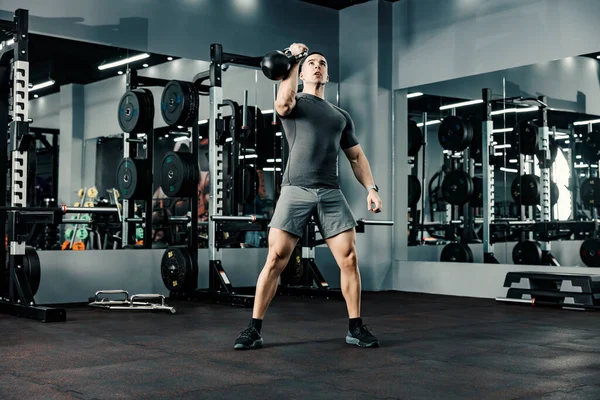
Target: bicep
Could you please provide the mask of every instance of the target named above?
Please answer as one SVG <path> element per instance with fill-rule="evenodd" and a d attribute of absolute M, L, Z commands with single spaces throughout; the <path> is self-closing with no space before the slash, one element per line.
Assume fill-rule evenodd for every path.
<path fill-rule="evenodd" d="M 360 158 L 363 153 L 362 149 L 359 143 L 353 146 L 345 149 L 343 149 L 343 150 L 346 156 L 350 162 L 355 162 Z"/>

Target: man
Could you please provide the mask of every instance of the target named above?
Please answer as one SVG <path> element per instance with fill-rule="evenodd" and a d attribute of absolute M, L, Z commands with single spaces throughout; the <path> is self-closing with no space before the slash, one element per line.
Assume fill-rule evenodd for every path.
<path fill-rule="evenodd" d="M 356 220 L 339 186 L 337 171 L 338 152 L 341 147 L 349 160 L 355 177 L 367 189 L 367 209 L 376 213 L 381 211 L 382 203 L 372 176 L 368 162 L 355 135 L 353 121 L 348 113 L 324 100 L 325 84 L 329 81 L 327 61 L 323 55 L 315 52 L 306 56 L 301 65 L 294 65 L 289 74 L 281 83 L 275 104 L 275 108 L 284 128 L 289 147 L 288 162 L 283 175 L 281 193 L 269 228 L 269 250 L 266 262 L 257 282 L 252 321 L 235 341 L 234 349 L 252 349 L 262 347 L 263 340 L 260 334 L 265 313 L 277 290 L 279 276 L 287 264 L 291 254 L 305 227 L 313 215 L 322 235 L 340 268 L 342 293 L 346 302 L 349 319 L 346 343 L 363 347 L 378 347 L 378 340 L 363 323 L 360 317 L 361 283 L 355 247 L 355 232 Z M 293 43 L 290 47 L 291 55 L 297 55 L 309 50 L 305 45 Z M 297 93 L 298 77 L 304 82 L 303 93 Z"/>

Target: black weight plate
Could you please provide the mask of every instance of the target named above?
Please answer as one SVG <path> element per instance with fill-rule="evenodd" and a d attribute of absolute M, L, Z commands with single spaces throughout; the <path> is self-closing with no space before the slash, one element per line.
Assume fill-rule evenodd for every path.
<path fill-rule="evenodd" d="M 596 238 L 588 238 L 581 243 L 580 250 L 580 255 L 581 259 L 586 266 L 594 268 L 600 267 L 600 239 Z"/>
<path fill-rule="evenodd" d="M 416 206 L 421 197 L 421 185 L 419 179 L 414 175 L 408 175 L 408 206 L 411 207 Z"/>
<path fill-rule="evenodd" d="M 517 176 L 513 181 L 511 185 L 511 194 L 514 201 L 520 205 L 530 206 L 540 204 L 539 181 L 538 177 L 534 175 L 530 175 L 526 174 L 526 175 Z"/>
<path fill-rule="evenodd" d="M 589 206 L 596 207 L 600 206 L 600 179 L 596 178 L 587 178 L 581 183 L 580 188 L 580 193 L 581 199 L 584 205 Z"/>
<path fill-rule="evenodd" d="M 418 127 L 416 122 L 408 119 L 408 156 L 412 157 L 416 156 L 420 149 L 422 145 L 423 137 L 421 129 Z"/>
<path fill-rule="evenodd" d="M 472 207 L 483 207 L 483 181 L 481 177 L 472 177 L 473 185 L 473 193 L 469 201 L 469 202 Z"/>
<path fill-rule="evenodd" d="M 443 249 L 441 254 L 440 261 L 445 262 L 456 262 L 471 263 L 473 259 L 472 254 L 468 246 L 458 242 L 454 242 L 446 245 Z"/>
<path fill-rule="evenodd" d="M 161 98 L 161 113 L 164 120 L 169 126 L 183 126 L 188 127 L 192 125 L 196 118 L 198 111 L 199 95 L 197 90 L 194 85 L 190 82 L 175 80 L 168 82 L 163 91 Z"/>
<path fill-rule="evenodd" d="M 118 165 L 116 178 L 117 184 L 117 188 L 122 197 L 126 199 L 141 199 L 147 196 L 146 190 L 151 179 L 149 175 L 150 169 L 148 160 L 136 158 L 123 158 Z"/>
<path fill-rule="evenodd" d="M 464 138 L 463 145 L 465 149 L 469 148 L 473 140 L 474 133 L 474 129 L 472 124 L 473 120 L 470 118 L 468 118 L 464 120 L 465 126 L 466 124 L 467 133 L 465 137 Z"/>
<path fill-rule="evenodd" d="M 468 202 L 473 193 L 473 182 L 471 177 L 465 172 L 458 169 L 447 174 L 444 178 L 442 184 L 442 193 L 444 200 L 453 205 L 463 205 Z"/>
<path fill-rule="evenodd" d="M 444 149 L 460 152 L 466 149 L 470 143 L 468 127 L 461 118 L 454 116 L 451 116 L 444 118 L 438 130 L 438 140 Z"/>
<path fill-rule="evenodd" d="M 39 288 L 41 280 L 41 266 L 39 257 L 35 249 L 30 246 L 26 246 L 24 261 L 24 265 L 25 269 L 29 282 L 32 293 L 34 295 L 36 294 Z"/>
<path fill-rule="evenodd" d="M 192 261 L 186 248 L 170 248 L 165 250 L 161 262 L 161 276 L 166 288 L 172 291 L 178 291 L 182 290 L 186 287 L 187 281 L 192 275 Z"/>
<path fill-rule="evenodd" d="M 577 154 L 581 154 L 583 160 L 587 163 L 597 163 L 600 159 L 600 131 L 595 130 L 588 133 L 583 134 L 583 137 L 581 147 L 580 146 L 581 152 Z"/>
<path fill-rule="evenodd" d="M 529 240 L 521 241 L 516 243 L 513 249 L 512 256 L 514 264 L 525 265 L 540 265 L 542 260 L 542 251 L 540 246 L 537 241 Z"/>
<path fill-rule="evenodd" d="M 248 165 L 244 166 L 239 165 L 234 174 L 234 192 L 236 204 L 247 204 L 252 202 L 258 192 L 258 174 L 256 169 Z"/>
<path fill-rule="evenodd" d="M 161 163 L 161 180 L 160 184 L 163 191 L 168 197 L 188 197 L 192 196 L 195 190 L 198 190 L 199 172 L 198 164 L 193 154 L 190 153 L 176 152 L 171 151 L 166 153 Z"/>
<path fill-rule="evenodd" d="M 135 89 L 126 92 L 120 100 L 118 111 L 118 121 L 119 125 L 124 132 L 133 133 L 146 133 L 151 129 L 154 117 L 154 106 L 152 93 L 146 89 Z"/>
<path fill-rule="evenodd" d="M 513 131 L 513 136 L 515 148 L 519 150 L 521 154 L 528 155 L 535 155 L 537 148 L 537 141 L 538 127 L 534 122 L 530 121 L 523 121 L 517 125 Z"/>
<path fill-rule="evenodd" d="M 551 181 L 550 188 L 550 197 L 551 205 L 553 206 L 557 204 L 559 197 L 560 194 L 558 185 L 556 183 L 552 182 Z"/>

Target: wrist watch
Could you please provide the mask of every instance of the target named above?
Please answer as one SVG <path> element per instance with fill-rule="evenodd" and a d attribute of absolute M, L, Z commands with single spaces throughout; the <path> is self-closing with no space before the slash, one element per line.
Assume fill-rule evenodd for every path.
<path fill-rule="evenodd" d="M 368 192 L 373 189 L 377 192 L 379 191 L 379 189 L 377 185 L 372 185 L 368 187 L 367 188 L 367 192 Z"/>

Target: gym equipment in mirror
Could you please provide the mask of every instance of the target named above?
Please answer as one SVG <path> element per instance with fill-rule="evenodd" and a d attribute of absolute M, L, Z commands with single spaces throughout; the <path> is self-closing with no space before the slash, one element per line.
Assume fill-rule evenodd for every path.
<path fill-rule="evenodd" d="M 598 168 L 600 160 L 600 87 L 597 79 L 600 66 L 597 54 L 588 54 L 568 58 L 409 88 L 401 92 L 407 97 L 406 124 L 408 147 L 408 260 L 592 267 L 600 267 L 600 249 L 598 245 Z"/>

